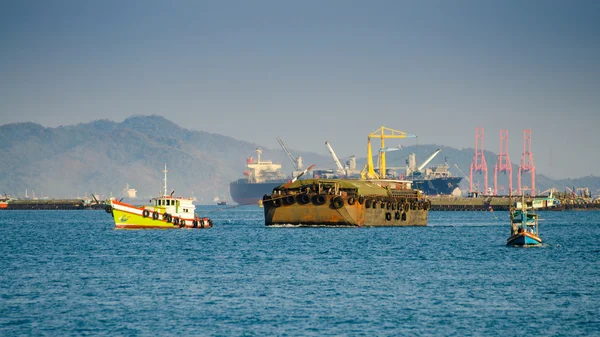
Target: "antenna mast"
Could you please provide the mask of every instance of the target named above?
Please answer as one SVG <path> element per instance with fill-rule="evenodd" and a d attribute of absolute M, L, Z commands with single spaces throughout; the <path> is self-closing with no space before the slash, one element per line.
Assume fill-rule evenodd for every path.
<path fill-rule="evenodd" d="M 167 165 L 165 161 L 165 166 L 163 171 L 164 173 L 164 196 L 168 195 L 167 194 L 167 174 L 168 170 L 167 169 Z"/>

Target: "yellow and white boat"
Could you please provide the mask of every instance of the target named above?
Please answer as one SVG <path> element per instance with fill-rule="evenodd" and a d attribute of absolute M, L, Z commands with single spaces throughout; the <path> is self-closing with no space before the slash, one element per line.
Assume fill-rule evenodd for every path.
<path fill-rule="evenodd" d="M 148 228 L 163 229 L 186 228 L 207 228 L 212 227 L 212 221 L 208 218 L 201 218 L 195 215 L 195 206 L 192 198 L 175 197 L 171 194 L 167 195 L 167 169 L 165 164 L 164 175 L 164 194 L 151 200 L 152 204 L 140 207 L 121 202 L 115 199 L 110 199 L 110 205 L 106 207 L 106 212 L 112 214 L 117 229 L 144 229 Z"/>

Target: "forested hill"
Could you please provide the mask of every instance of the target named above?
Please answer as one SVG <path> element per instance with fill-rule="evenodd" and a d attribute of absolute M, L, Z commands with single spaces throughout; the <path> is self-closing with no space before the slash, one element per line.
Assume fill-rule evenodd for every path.
<path fill-rule="evenodd" d="M 19 123 L 0 126 L 0 165 L 3 173 L 0 177 L 0 193 L 24 198 L 26 189 L 29 196 L 72 197 L 94 194 L 102 197 L 121 196 L 126 185 L 136 189 L 138 197 L 156 196 L 163 189 L 164 163 L 168 166 L 168 189 L 176 191 L 176 195 L 189 196 L 193 195 L 201 201 L 212 203 L 213 196 L 217 194 L 222 198 L 228 198 L 229 182 L 241 177 L 248 157 L 256 157 L 256 149 L 259 145 L 212 133 L 185 129 L 160 116 L 135 116 L 118 123 L 106 120 L 100 120 L 89 123 L 51 128 L 32 123 Z M 291 165 L 282 149 L 263 148 L 262 159 L 282 163 L 287 172 L 291 172 Z M 320 165 L 329 165 L 331 158 L 321 155 L 296 152 L 310 162 Z"/>
<path fill-rule="evenodd" d="M 0 193 L 20 197 L 36 195 L 57 198 L 90 196 L 92 192 L 99 197 L 122 196 L 126 184 L 137 190 L 138 197 L 145 198 L 155 196 L 162 191 L 164 163 L 168 166 L 168 189 L 182 196 L 196 196 L 201 203 L 212 203 L 213 195 L 218 194 L 221 198 L 229 199 L 229 182 L 241 177 L 248 157 L 256 157 L 256 147 L 263 148 L 262 159 L 281 163 L 286 173 L 291 173 L 292 169 L 290 162 L 282 149 L 272 149 L 256 144 L 213 133 L 185 129 L 160 116 L 133 116 L 120 123 L 104 120 L 99 120 L 89 123 L 49 128 L 33 123 L 8 124 L 0 126 L 0 165 L 3 173 L 0 177 Z M 417 164 L 421 163 L 438 148 L 442 150 L 428 166 L 434 166 L 447 161 L 454 176 L 468 176 L 470 164 L 473 156 L 473 149 L 458 149 L 435 145 L 418 145 L 387 153 L 388 166 L 404 167 L 409 154 L 413 152 L 417 153 Z M 543 190 L 554 187 L 562 191 L 566 187 L 588 187 L 595 195 L 600 186 L 600 178 L 596 177 L 561 180 L 553 180 L 542 175 L 536 175 L 536 189 Z M 304 164 L 316 164 L 318 168 L 335 168 L 330 156 L 306 152 L 291 148 L 293 155 L 302 156 Z M 493 187 L 493 170 L 497 155 L 486 151 L 486 159 L 488 166 L 488 185 Z M 363 149 L 357 149 L 357 165 L 360 169 L 365 163 Z M 508 186 L 507 176 L 501 175 L 498 182 L 506 190 Z M 513 187 L 516 188 L 518 167 L 513 164 Z M 476 174 L 473 180 L 482 188 L 483 177 Z M 463 192 L 469 189 L 468 178 L 460 184 Z M 529 184 L 530 178 L 526 177 L 523 182 Z M 339 158 L 344 163 L 348 158 Z"/>

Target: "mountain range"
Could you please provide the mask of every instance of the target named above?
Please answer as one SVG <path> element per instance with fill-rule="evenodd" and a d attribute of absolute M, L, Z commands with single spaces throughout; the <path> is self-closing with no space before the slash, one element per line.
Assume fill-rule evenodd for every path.
<path fill-rule="evenodd" d="M 216 194 L 222 199 L 229 199 L 229 182 L 241 177 L 247 158 L 256 156 L 256 148 L 263 148 L 262 159 L 281 163 L 285 171 L 291 173 L 292 165 L 283 149 L 271 149 L 249 142 L 218 134 L 183 128 L 160 116 L 140 116 L 130 117 L 119 123 L 107 120 L 98 120 L 88 123 L 50 128 L 30 122 L 0 125 L 0 165 L 3 173 L 0 177 L 0 193 L 20 197 L 45 197 L 57 198 L 90 197 L 92 193 L 98 198 L 122 197 L 126 186 L 136 189 L 138 198 L 149 198 L 163 192 L 164 168 L 166 162 L 168 192 L 175 191 L 175 195 L 196 197 L 199 203 L 211 203 Z M 408 146 L 401 150 L 387 153 L 387 167 L 404 167 L 409 153 L 416 152 L 418 165 L 438 148 L 442 151 L 428 165 L 434 166 L 447 161 L 452 172 L 458 176 L 468 175 L 474 151 L 468 148 L 461 150 L 440 145 L 430 145 Z M 538 174 L 536 178 L 536 190 L 541 191 L 553 187 L 563 191 L 567 185 L 571 188 L 586 187 L 595 195 L 600 187 L 600 178 L 595 176 L 557 180 Z M 306 164 L 314 164 L 319 168 L 336 168 L 330 156 L 289 148 L 294 155 L 301 156 Z M 485 156 L 488 167 L 488 185 L 493 188 L 493 170 L 497 155 L 485 150 Z M 364 149 L 357 149 L 357 168 L 364 166 L 366 149 L 366 143 Z M 513 164 L 513 188 L 516 188 L 518 166 Z M 505 175 L 500 175 L 499 182 L 506 191 L 508 183 Z M 474 181 L 483 188 L 483 176 L 474 174 Z M 469 190 L 468 179 L 464 179 L 460 186 L 463 191 Z M 523 181 L 529 183 L 529 176 L 525 176 Z M 343 162 L 348 158 L 339 158 Z"/>

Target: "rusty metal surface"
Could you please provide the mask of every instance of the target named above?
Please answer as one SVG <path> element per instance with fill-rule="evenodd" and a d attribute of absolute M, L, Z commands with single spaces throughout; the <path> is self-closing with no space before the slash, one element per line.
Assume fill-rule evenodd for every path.
<path fill-rule="evenodd" d="M 415 196 L 387 197 L 379 195 L 365 196 L 320 194 L 314 193 L 307 198 L 301 194 L 293 195 L 276 195 L 266 196 L 263 201 L 266 226 L 284 226 L 288 225 L 297 226 L 426 226 L 430 204 L 424 200 L 418 200 Z"/>

